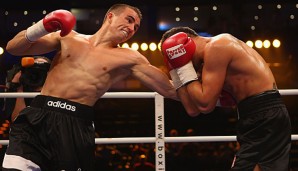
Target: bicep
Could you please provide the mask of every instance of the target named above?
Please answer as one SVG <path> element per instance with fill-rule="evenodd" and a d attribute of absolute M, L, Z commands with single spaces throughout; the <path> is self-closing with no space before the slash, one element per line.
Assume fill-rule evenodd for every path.
<path fill-rule="evenodd" d="M 226 73 L 227 65 L 224 63 L 219 63 L 215 61 L 214 62 L 210 61 L 212 63 L 209 63 L 205 66 L 204 66 L 202 74 L 202 85 L 203 93 L 208 95 L 212 98 L 218 98 L 224 84 Z"/>
<path fill-rule="evenodd" d="M 49 34 L 44 36 L 37 41 L 37 42 L 32 45 L 30 49 L 28 49 L 28 51 L 33 53 L 34 54 L 42 54 L 57 50 L 60 50 L 61 45 L 60 41 L 61 39 L 60 35 L 56 32 Z"/>
<path fill-rule="evenodd" d="M 150 74 L 156 71 L 154 71 L 155 69 L 150 67 L 150 64 L 148 60 L 143 58 L 144 57 L 138 57 L 134 59 L 131 69 L 132 76 L 140 80 L 141 81 L 145 81 L 145 83 L 147 79 L 150 78 Z"/>
<path fill-rule="evenodd" d="M 150 63 L 147 59 L 147 58 L 140 54 L 136 52 L 133 53 L 131 60 L 130 58 L 132 65 L 131 69 L 132 73 L 132 76 L 140 80 L 141 82 L 146 83 L 152 84 L 159 75 L 161 75 L 161 70 L 150 64 Z"/>

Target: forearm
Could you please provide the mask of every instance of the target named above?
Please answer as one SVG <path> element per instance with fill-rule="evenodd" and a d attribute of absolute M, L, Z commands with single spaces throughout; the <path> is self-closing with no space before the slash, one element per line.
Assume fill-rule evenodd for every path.
<path fill-rule="evenodd" d="M 169 79 L 166 74 L 161 71 L 160 71 L 155 73 L 153 73 L 151 77 L 151 78 L 155 78 L 154 79 L 155 84 L 150 84 L 153 85 L 155 90 L 160 94 L 167 98 L 170 98 L 175 100 L 179 100 L 178 96 L 177 95 L 176 89 L 174 88 L 173 84 Z"/>
<path fill-rule="evenodd" d="M 59 33 L 53 32 L 55 33 L 50 33 L 35 41 L 36 42 L 31 42 L 26 39 L 25 34 L 26 30 L 22 31 L 15 36 L 14 38 L 9 41 L 6 47 L 6 50 L 11 54 L 16 56 L 33 55 L 38 55 L 48 53 L 60 49 L 60 38 Z"/>
<path fill-rule="evenodd" d="M 154 91 L 158 92 L 158 93 L 167 98 L 172 98 L 170 99 L 178 100 L 178 97 L 175 89 L 172 83 L 169 79 L 167 75 L 163 72 L 154 66 L 146 64 L 145 65 L 141 65 L 137 66 L 134 70 L 133 75 L 138 79 L 146 86 Z"/>
<path fill-rule="evenodd" d="M 162 81 L 160 85 L 159 86 L 160 90 L 157 90 L 160 94 L 167 98 L 170 98 L 174 100 L 180 101 L 180 99 L 179 99 L 176 91 L 173 85 L 170 81 L 170 80 L 167 79 L 167 80 Z"/>
<path fill-rule="evenodd" d="M 209 113 L 215 108 L 218 97 L 213 96 L 209 93 L 206 93 L 211 91 L 206 89 L 210 88 L 208 87 L 203 87 L 202 83 L 199 81 L 193 81 L 186 85 L 187 91 L 191 96 L 190 97 L 197 107 L 201 112 L 202 113 Z"/>
<path fill-rule="evenodd" d="M 6 49 L 10 54 L 18 56 L 23 55 L 32 45 L 25 37 L 26 30 L 22 30 L 24 31 L 19 32 L 16 36 L 7 43 Z"/>
<path fill-rule="evenodd" d="M 193 100 L 187 91 L 187 89 L 184 85 L 183 87 L 181 87 L 177 90 L 178 96 L 185 109 L 188 114 L 188 115 L 193 117 L 199 115 L 200 113 L 199 109 L 198 109 Z"/>

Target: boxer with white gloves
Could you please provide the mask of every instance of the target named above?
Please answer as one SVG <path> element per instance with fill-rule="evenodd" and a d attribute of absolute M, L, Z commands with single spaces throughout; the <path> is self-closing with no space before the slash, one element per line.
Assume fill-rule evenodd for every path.
<path fill-rule="evenodd" d="M 280 171 L 287 171 L 289 168 L 289 157 L 291 145 L 291 121 L 286 107 L 277 88 L 276 82 L 272 72 L 260 54 L 252 48 L 246 45 L 244 42 L 229 34 L 222 34 L 212 37 L 204 37 L 200 36 L 192 29 L 188 27 L 175 27 L 165 32 L 161 40 L 162 51 L 166 65 L 167 65 L 176 88 L 179 97 L 186 110 L 190 116 L 195 116 L 201 113 L 208 113 L 214 110 L 216 105 L 227 106 L 236 106 L 238 112 L 237 139 L 240 145 L 240 149 L 236 154 L 231 169 L 236 171 L 251 170 L 257 171 L 261 170 Z M 198 82 L 195 73 L 199 76 Z"/>
<path fill-rule="evenodd" d="M 177 94 L 175 89 L 165 73 L 150 64 L 146 57 L 137 51 L 126 48 L 120 48 L 118 45 L 128 40 L 137 32 L 141 22 L 142 14 L 138 8 L 125 4 L 114 4 L 106 13 L 102 25 L 95 34 L 89 35 L 82 34 L 72 30 L 75 23 L 75 18 L 70 12 L 63 10 L 56 10 L 31 27 L 18 33 L 15 37 L 8 42 L 6 50 L 13 55 L 19 56 L 45 54 L 53 51 L 57 52 L 54 58 L 40 94 L 33 99 L 30 105 L 21 111 L 11 126 L 9 137 L 9 144 L 3 162 L 3 170 L 24 170 L 45 171 L 60 170 L 75 171 L 79 170 L 88 171 L 99 170 L 94 168 L 95 131 L 94 124 L 95 115 L 93 105 L 114 85 L 131 76 L 137 79 L 146 86 L 156 92 L 168 98 L 177 99 Z"/>

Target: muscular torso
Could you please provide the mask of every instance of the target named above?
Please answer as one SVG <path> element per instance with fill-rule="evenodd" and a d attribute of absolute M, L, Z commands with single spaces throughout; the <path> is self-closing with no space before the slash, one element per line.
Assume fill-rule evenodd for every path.
<path fill-rule="evenodd" d="M 48 76 L 41 93 L 45 95 L 49 95 L 66 99 L 92 106 L 114 83 L 126 77 L 130 74 L 129 66 L 133 65 L 133 61 L 128 59 L 128 55 L 125 55 L 125 50 L 120 48 L 108 48 L 100 45 L 94 46 L 90 43 L 87 37 L 81 37 L 77 35 L 69 36 L 61 40 L 61 51 L 55 56 L 50 70 Z"/>
<path fill-rule="evenodd" d="M 253 49 L 249 48 L 244 42 L 234 39 L 235 43 L 235 46 L 238 46 L 239 50 L 235 50 L 235 54 L 232 57 L 232 59 L 227 71 L 225 85 L 224 83 L 224 88 L 231 91 L 234 95 L 238 101 L 250 96 L 260 93 L 267 90 L 277 89 L 274 77 L 268 65 L 260 55 Z"/>
<path fill-rule="evenodd" d="M 253 49 L 249 47 L 243 42 L 228 34 L 222 34 L 210 39 L 206 46 L 212 51 L 213 47 L 211 46 L 218 46 L 214 49 L 219 51 L 216 56 L 212 55 L 208 55 L 208 49 L 205 53 L 205 57 L 217 58 L 219 62 L 216 64 L 210 64 L 213 65 L 225 65 L 226 72 L 220 69 L 216 72 L 221 72 L 225 73 L 224 78 L 223 89 L 224 89 L 231 93 L 238 102 L 250 96 L 260 93 L 264 91 L 273 89 L 277 89 L 274 77 L 269 67 L 262 57 Z M 203 60 L 196 60 L 197 63 Z M 215 80 L 214 84 L 217 84 Z M 205 59 L 202 61 L 206 61 Z"/>

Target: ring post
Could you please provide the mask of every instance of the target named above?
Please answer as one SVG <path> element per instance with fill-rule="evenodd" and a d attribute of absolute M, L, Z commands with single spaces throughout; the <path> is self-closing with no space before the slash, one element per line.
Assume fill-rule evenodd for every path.
<path fill-rule="evenodd" d="M 155 99 L 155 137 L 156 139 L 155 144 L 156 158 L 155 156 L 156 161 L 155 163 L 156 171 L 165 171 L 165 147 L 164 132 L 165 134 L 164 127 L 164 100 L 163 96 L 162 96 L 157 93 L 156 92 Z"/>

